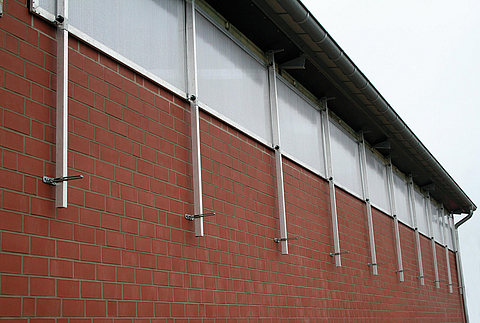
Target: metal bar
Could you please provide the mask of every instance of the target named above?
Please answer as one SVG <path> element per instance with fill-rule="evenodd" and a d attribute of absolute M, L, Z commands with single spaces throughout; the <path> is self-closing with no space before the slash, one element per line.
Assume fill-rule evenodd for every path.
<path fill-rule="evenodd" d="M 369 237 L 369 241 L 371 257 L 371 264 L 376 264 L 371 266 L 373 275 L 378 275 L 378 273 L 375 243 L 374 234 L 373 219 L 370 200 L 368 182 L 368 178 L 365 146 L 364 137 L 363 133 L 360 133 L 359 151 L 360 157 L 361 174 L 364 199 L 366 204 L 367 218 Z"/>
<path fill-rule="evenodd" d="M 324 110 L 322 110 L 322 119 L 324 135 L 324 153 L 326 169 L 326 176 L 328 180 L 329 184 L 330 205 L 332 222 L 333 239 L 334 253 L 329 253 L 335 257 L 335 263 L 337 267 L 341 267 L 341 255 L 342 253 L 340 249 L 338 226 L 338 221 L 336 204 L 335 189 L 335 184 L 333 176 L 333 169 L 330 134 L 330 129 L 328 111 L 327 99 L 324 99 L 323 102 L 324 106 Z"/>
<path fill-rule="evenodd" d="M 421 247 L 420 240 L 420 236 L 418 228 L 418 222 L 416 214 L 415 198 L 414 191 L 413 182 L 413 178 L 410 174 L 408 182 L 408 191 L 409 207 L 412 218 L 412 223 L 414 224 L 415 232 L 416 251 L 419 270 L 419 277 L 421 285 L 425 285 L 423 265 Z"/>
<path fill-rule="evenodd" d="M 194 202 L 194 214 L 203 214 L 203 209 L 201 167 L 200 138 L 199 119 L 199 108 L 197 102 L 197 95 L 198 91 L 197 80 L 196 51 L 195 14 L 195 4 L 194 0 L 187 0 L 185 4 L 186 8 L 186 35 L 187 57 L 187 70 L 188 96 L 190 101 L 191 117 L 192 156 L 192 173 Z M 203 217 L 194 217 L 194 224 L 195 236 L 200 237 L 204 237 L 204 232 Z"/>
<path fill-rule="evenodd" d="M 434 237 L 433 218 L 431 207 L 431 204 L 430 195 L 428 191 L 427 192 L 426 200 L 427 204 L 427 222 L 429 225 L 429 231 L 432 249 L 432 253 L 434 266 L 435 282 L 435 284 L 436 288 L 440 288 L 440 284 L 437 258 L 436 249 L 436 245 Z"/>
<path fill-rule="evenodd" d="M 5 1 L 1 0 L 0 1 L 0 18 L 3 17 L 3 2 Z"/>
<path fill-rule="evenodd" d="M 286 221 L 285 200 L 284 187 L 283 172 L 282 155 L 280 147 L 280 131 L 278 107 L 277 96 L 276 75 L 274 55 L 274 51 L 270 51 L 268 54 L 269 68 L 268 66 L 269 80 L 269 90 L 272 127 L 272 140 L 274 148 L 277 185 L 277 201 L 279 216 L 280 241 L 281 245 L 281 251 L 284 255 L 288 254 L 288 242 Z"/>
<path fill-rule="evenodd" d="M 453 293 L 452 281 L 450 264 L 449 255 L 448 245 L 448 241 L 447 234 L 448 236 L 447 226 L 449 226 L 449 218 L 448 220 L 449 215 L 444 213 L 446 212 L 445 211 L 443 205 L 442 206 L 441 210 L 442 214 L 442 222 L 444 241 L 445 254 L 446 258 L 447 275 L 449 292 Z"/>
<path fill-rule="evenodd" d="M 394 222 L 394 228 L 396 251 L 398 268 L 397 272 L 399 275 L 399 281 L 402 282 L 404 281 L 404 271 L 403 266 L 401 244 L 399 230 L 399 226 L 398 219 L 396 213 L 396 207 L 394 187 L 393 166 L 392 167 L 391 156 L 388 159 L 388 178 L 387 176 L 389 196 L 390 207 Z"/>
<path fill-rule="evenodd" d="M 56 178 L 66 177 L 68 173 L 68 40 L 67 21 L 68 11 L 67 13 L 68 5 L 67 0 L 57 0 L 57 14 L 65 19 L 57 24 L 56 32 L 57 38 L 57 67 L 56 90 Z M 67 208 L 67 197 L 68 185 L 66 181 L 62 181 L 56 185 L 55 194 L 55 206 L 58 208 Z"/>
<path fill-rule="evenodd" d="M 203 214 L 195 214 L 191 215 L 189 214 L 185 214 L 185 218 L 188 220 L 193 221 L 194 219 L 206 217 L 213 216 L 217 213 L 205 213 Z"/>

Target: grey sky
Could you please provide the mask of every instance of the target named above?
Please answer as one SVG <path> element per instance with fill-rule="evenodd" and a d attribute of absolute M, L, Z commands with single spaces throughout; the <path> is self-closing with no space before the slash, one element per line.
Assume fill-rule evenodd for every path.
<path fill-rule="evenodd" d="M 474 202 L 480 207 L 480 172 L 478 162 L 480 158 L 480 2 L 475 0 L 397 1 L 349 0 L 324 1 L 320 0 L 301 0 L 358 67 L 374 85 L 418 137 Z M 480 321 L 480 214 L 474 214 L 473 218 L 460 228 L 460 245 L 465 278 L 469 316 L 472 323 Z"/>

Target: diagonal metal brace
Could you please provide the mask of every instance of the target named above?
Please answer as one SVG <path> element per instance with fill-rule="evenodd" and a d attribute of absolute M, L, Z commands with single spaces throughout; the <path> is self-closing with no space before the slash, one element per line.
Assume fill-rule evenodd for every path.
<path fill-rule="evenodd" d="M 213 216 L 216 214 L 214 213 L 205 213 L 203 214 L 197 214 L 193 215 L 185 214 L 185 218 L 188 220 L 192 221 L 196 218 L 200 218 L 209 216 Z"/>
<path fill-rule="evenodd" d="M 52 185 L 56 185 L 56 183 L 77 179 L 82 179 L 83 177 L 83 175 L 70 175 L 72 176 L 67 176 L 55 178 L 44 176 L 43 177 L 43 183 Z"/>

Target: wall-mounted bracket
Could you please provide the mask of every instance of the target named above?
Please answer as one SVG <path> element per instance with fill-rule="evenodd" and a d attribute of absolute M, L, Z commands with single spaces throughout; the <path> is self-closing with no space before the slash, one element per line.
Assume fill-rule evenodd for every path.
<path fill-rule="evenodd" d="M 205 213 L 203 214 L 197 214 L 193 215 L 185 214 L 185 218 L 188 220 L 192 221 L 197 218 L 201 218 L 210 216 L 214 216 L 216 214 L 214 213 Z"/>
<path fill-rule="evenodd" d="M 283 241 L 292 240 L 297 240 L 300 238 L 298 237 L 293 237 L 291 238 L 276 238 L 272 239 L 274 240 L 274 242 L 278 243 Z"/>
<path fill-rule="evenodd" d="M 397 273 L 401 273 L 412 270 L 410 269 L 404 269 L 400 270 L 396 270 L 395 272 Z"/>
<path fill-rule="evenodd" d="M 3 17 L 3 2 L 5 1 L 1 0 L 0 1 L 0 17 Z"/>
<path fill-rule="evenodd" d="M 55 178 L 44 176 L 43 177 L 42 182 L 46 184 L 55 185 L 58 183 L 66 181 L 78 179 L 82 179 L 83 177 L 83 175 L 70 175 L 72 176 L 67 176 Z"/>
<path fill-rule="evenodd" d="M 332 257 L 344 254 L 347 254 L 351 251 L 345 251 L 341 252 L 330 253 L 328 254 Z"/>
<path fill-rule="evenodd" d="M 419 279 L 423 279 L 426 277 L 422 275 L 420 276 L 415 276 Z"/>
<path fill-rule="evenodd" d="M 369 263 L 367 264 L 369 267 L 376 266 L 384 265 L 386 263 L 382 262 L 384 263 Z"/>

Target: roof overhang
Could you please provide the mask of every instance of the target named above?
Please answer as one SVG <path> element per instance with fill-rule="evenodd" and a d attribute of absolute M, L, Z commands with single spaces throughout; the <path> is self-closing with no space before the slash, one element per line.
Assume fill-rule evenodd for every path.
<path fill-rule="evenodd" d="M 412 174 L 417 185 L 423 187 L 434 184 L 434 190 L 430 190 L 430 195 L 452 213 L 469 213 L 477 207 L 398 115 L 371 83 L 302 3 L 297 0 L 261 0 L 239 1 L 205 0 L 258 47 L 265 52 L 282 48 L 283 52 L 276 54 L 276 62 L 280 65 L 304 54 L 307 58 L 305 69 L 288 71 L 299 83 L 318 98 L 335 96 L 335 100 L 329 101 L 329 108 L 351 128 L 358 132 L 363 131 L 366 141 L 373 146 L 386 141 L 391 141 L 390 149 L 378 149 L 385 156 L 390 156 L 394 165 L 405 174 Z"/>

